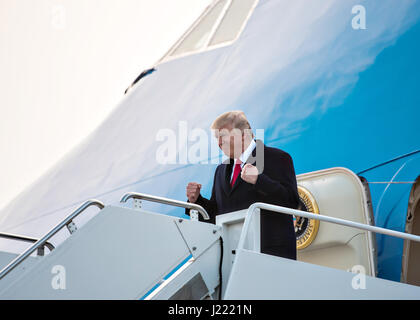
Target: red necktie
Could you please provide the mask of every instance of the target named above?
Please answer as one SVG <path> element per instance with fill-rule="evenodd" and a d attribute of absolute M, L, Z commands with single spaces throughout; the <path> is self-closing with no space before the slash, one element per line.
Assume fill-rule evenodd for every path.
<path fill-rule="evenodd" d="M 235 182 L 241 171 L 241 161 L 238 159 L 235 165 L 232 179 L 231 184 L 231 186 L 232 188 L 235 183 Z"/>

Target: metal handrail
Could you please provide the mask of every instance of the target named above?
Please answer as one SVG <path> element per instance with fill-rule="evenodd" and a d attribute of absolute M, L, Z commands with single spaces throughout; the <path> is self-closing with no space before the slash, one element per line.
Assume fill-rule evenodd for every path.
<path fill-rule="evenodd" d="M 14 234 L 10 233 L 0 232 L 0 238 L 3 238 L 12 240 L 16 240 L 21 241 L 34 243 L 39 240 L 39 239 L 21 235 Z M 47 242 L 45 242 L 44 245 L 38 248 L 38 254 L 39 256 L 43 256 L 44 254 L 44 247 L 47 247 L 51 252 L 54 248 L 54 247 L 51 243 Z"/>
<path fill-rule="evenodd" d="M 210 218 L 207 212 L 202 206 L 192 203 L 175 200 L 162 197 L 156 196 L 140 193 L 132 192 L 127 192 L 123 197 L 120 201 L 120 202 L 124 203 L 131 198 L 142 200 L 145 200 L 149 201 L 154 202 L 181 207 L 188 209 L 197 210 L 202 216 L 205 220 L 209 220 Z"/>
<path fill-rule="evenodd" d="M 49 239 L 65 226 L 72 223 L 72 219 L 76 217 L 87 208 L 94 205 L 101 209 L 105 207 L 103 203 L 95 199 L 91 199 L 82 204 L 82 205 L 53 228 L 49 232 L 36 242 L 29 248 L 13 260 L 6 266 L 0 271 L 0 280 L 16 267 L 41 246 L 45 244 Z"/>
<path fill-rule="evenodd" d="M 272 211 L 278 213 L 282 213 L 292 215 L 333 223 L 377 233 L 379 233 L 413 241 L 420 242 L 420 236 L 392 230 L 355 222 L 333 217 L 317 214 L 310 213 L 308 212 L 270 204 L 257 202 L 251 205 L 248 209 L 245 218 L 244 226 L 239 240 L 238 249 L 243 249 L 246 237 L 250 224 L 252 214 L 258 209 L 262 209 Z"/>

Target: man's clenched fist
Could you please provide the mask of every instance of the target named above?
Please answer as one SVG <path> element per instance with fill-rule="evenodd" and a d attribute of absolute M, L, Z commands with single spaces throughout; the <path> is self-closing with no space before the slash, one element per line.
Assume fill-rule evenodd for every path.
<path fill-rule="evenodd" d="M 257 180 L 258 176 L 258 168 L 250 164 L 245 164 L 241 172 L 241 178 L 246 182 L 251 184 L 255 184 Z"/>
<path fill-rule="evenodd" d="M 198 183 L 194 182 L 189 182 L 186 188 L 186 195 L 189 201 L 189 202 L 194 203 L 196 202 L 200 194 L 200 192 L 202 185 Z"/>

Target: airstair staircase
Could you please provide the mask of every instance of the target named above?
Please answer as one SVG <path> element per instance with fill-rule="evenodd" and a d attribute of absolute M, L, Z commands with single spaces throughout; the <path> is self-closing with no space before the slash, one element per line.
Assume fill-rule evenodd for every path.
<path fill-rule="evenodd" d="M 420 299 L 420 287 L 377 278 L 370 260 L 363 254 L 356 255 L 364 265 L 365 273 L 354 273 L 327 262 L 320 264 L 311 263 L 311 259 L 316 259 L 316 241 L 312 250 L 297 261 L 259 253 L 259 210 L 265 209 L 277 214 L 290 214 L 320 221 L 321 225 L 335 226 L 341 230 L 357 230 L 356 235 L 349 235 L 352 239 L 365 234 L 381 233 L 413 241 L 420 241 L 418 236 L 377 227 L 371 224 L 346 220 L 323 212 L 324 205 L 320 202 L 321 214 L 262 203 L 255 203 L 248 209 L 217 216 L 216 224 L 205 223 L 194 219 L 186 219 L 144 210 L 104 204 L 97 200 L 88 200 L 39 239 L 24 240 L 34 243 L 20 255 L 0 251 L 0 299 L 135 299 L 139 300 L 166 299 L 222 299 L 226 300 L 235 299 Z M 121 202 L 134 201 L 151 201 L 191 209 L 192 213 L 199 214 L 205 219 L 209 218 L 207 212 L 200 206 L 190 203 L 139 193 L 129 192 L 122 197 Z M 74 219 L 92 205 L 98 207 L 98 213 L 80 228 L 75 227 Z M 54 235 L 66 227 L 71 234 L 66 240 L 54 248 L 49 242 Z M 320 252 L 325 256 L 326 247 L 318 243 Z M 311 180 L 306 175 L 299 185 Z M 39 251 L 45 246 L 49 248 L 48 252 Z M 327 241 L 328 237 L 319 237 L 319 241 Z M 310 182 L 305 186 L 313 191 Z M 335 239 L 334 244 L 343 249 Z M 327 174 L 337 174 L 336 170 Z"/>

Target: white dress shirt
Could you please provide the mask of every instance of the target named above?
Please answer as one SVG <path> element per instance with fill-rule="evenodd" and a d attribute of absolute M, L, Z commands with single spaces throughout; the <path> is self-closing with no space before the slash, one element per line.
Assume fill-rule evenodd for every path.
<path fill-rule="evenodd" d="M 242 163 L 241 164 L 241 169 L 242 169 L 252 152 L 256 146 L 256 144 L 254 140 L 251 140 L 251 142 L 245 151 L 240 155 L 239 159 Z M 232 181 L 234 170 L 235 169 L 232 169 L 232 171 L 230 181 Z M 234 168 L 237 162 L 237 159 L 235 159 L 234 166 L 232 167 Z"/>

